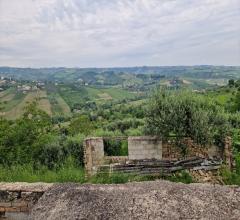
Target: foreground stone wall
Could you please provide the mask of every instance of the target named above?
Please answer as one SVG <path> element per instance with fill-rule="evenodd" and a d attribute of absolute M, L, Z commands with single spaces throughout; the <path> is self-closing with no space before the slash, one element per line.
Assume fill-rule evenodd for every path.
<path fill-rule="evenodd" d="M 33 209 L 30 217 L 35 220 L 62 220 L 85 219 L 92 219 L 125 220 L 130 219 L 134 220 L 157 219 L 175 220 L 184 219 L 217 219 L 221 220 L 240 219 L 240 187 L 235 187 L 206 184 L 188 184 L 176 183 L 165 181 L 155 181 L 151 182 L 146 182 L 108 185 L 90 184 L 78 185 L 80 184 L 60 184 L 55 186 L 44 194 Z"/>
<path fill-rule="evenodd" d="M 50 188 L 54 184 L 40 183 L 0 183 L 0 217 L 5 215 L 7 213 L 12 213 L 21 212 L 28 213 L 41 196 L 42 196 L 44 192 Z"/>

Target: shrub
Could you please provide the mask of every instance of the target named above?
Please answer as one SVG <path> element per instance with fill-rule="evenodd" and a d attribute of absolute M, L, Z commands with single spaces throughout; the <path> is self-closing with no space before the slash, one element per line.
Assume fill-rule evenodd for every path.
<path fill-rule="evenodd" d="M 83 143 L 85 136 L 81 134 L 76 135 L 71 137 L 68 137 L 65 143 L 66 147 L 67 150 L 69 155 L 73 158 L 76 165 L 79 166 L 83 166 L 84 164 L 84 154 Z"/>
<path fill-rule="evenodd" d="M 35 169 L 39 166 L 45 166 L 51 169 L 57 168 L 63 164 L 68 154 L 67 150 L 66 150 L 61 142 L 60 138 L 58 136 L 46 135 L 42 137 L 41 137 L 38 143 L 34 146 L 33 158 L 33 162 Z"/>
<path fill-rule="evenodd" d="M 94 128 L 93 124 L 88 117 L 88 116 L 83 115 L 72 119 L 69 126 L 69 134 L 74 135 L 75 135 L 80 133 L 85 135 L 89 135 Z"/>

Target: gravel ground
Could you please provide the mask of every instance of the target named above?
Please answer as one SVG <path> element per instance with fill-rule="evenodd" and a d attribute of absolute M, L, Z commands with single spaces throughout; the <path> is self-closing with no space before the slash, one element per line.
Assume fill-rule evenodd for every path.
<path fill-rule="evenodd" d="M 124 220 L 133 219 L 167 219 L 171 220 L 180 219 L 197 219 L 226 220 L 240 219 L 240 187 L 235 187 L 205 184 L 191 184 L 187 185 L 180 183 L 176 183 L 165 181 L 154 181 L 150 182 L 133 183 L 113 185 L 96 185 L 88 184 L 84 185 L 72 184 L 61 184 L 51 187 L 40 199 L 33 209 L 30 218 L 36 220 L 66 220 L 83 219 L 87 220 L 96 219 L 100 219 L 104 220 L 111 219 L 120 219 Z"/>

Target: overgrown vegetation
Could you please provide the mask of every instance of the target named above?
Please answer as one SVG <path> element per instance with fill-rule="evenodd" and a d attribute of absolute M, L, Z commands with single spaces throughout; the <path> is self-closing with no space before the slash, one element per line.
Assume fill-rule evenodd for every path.
<path fill-rule="evenodd" d="M 22 181 L 33 182 L 37 181 L 52 182 L 84 182 L 83 161 L 83 140 L 88 136 L 101 136 L 106 137 L 151 134 L 149 135 L 158 135 L 163 137 L 174 136 L 180 137 L 189 136 L 196 142 L 203 146 L 207 144 L 217 144 L 220 148 L 223 144 L 223 138 L 227 135 L 232 135 L 234 151 L 236 158 L 236 170 L 231 172 L 223 168 L 222 173 L 226 184 L 240 184 L 240 170 L 239 166 L 240 138 L 239 87 L 238 82 L 233 80 L 228 86 L 201 93 L 195 93 L 189 90 L 156 89 L 148 101 L 144 95 L 144 99 L 140 99 L 128 91 L 119 95 L 120 88 L 97 88 L 63 84 L 47 87 L 47 91 L 51 94 L 50 102 L 57 105 L 52 110 L 58 114 L 50 116 L 34 101 L 24 109 L 22 116 L 15 120 L 8 120 L 0 117 L 0 181 Z M 158 177 L 119 174 L 99 174 L 87 181 L 95 183 L 121 183 L 131 181 L 151 180 Z M 108 139 L 105 143 L 105 155 L 127 155 L 127 141 L 112 141 Z M 188 173 L 183 172 L 170 177 L 170 181 L 180 181 L 189 183 L 193 181 Z M 64 115 L 61 107 L 67 104 L 71 107 Z M 59 96 L 65 104 L 59 105 Z M 71 115 L 67 114 L 71 109 Z M 89 93 L 94 100 L 90 98 Z"/>

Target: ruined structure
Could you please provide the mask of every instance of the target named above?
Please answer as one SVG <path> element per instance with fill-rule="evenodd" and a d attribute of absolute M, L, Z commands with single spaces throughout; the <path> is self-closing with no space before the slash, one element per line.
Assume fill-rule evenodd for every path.
<path fill-rule="evenodd" d="M 100 171 L 105 171 L 109 172 L 114 171 L 121 171 L 141 173 L 158 173 L 162 171 L 170 172 L 180 170 L 184 168 L 202 169 L 208 170 L 212 168 L 217 169 L 219 168 L 223 160 L 227 162 L 226 163 L 231 169 L 232 165 L 231 138 L 227 137 L 225 143 L 225 148 L 222 149 L 213 145 L 204 147 L 196 144 L 189 138 L 183 138 L 181 142 L 181 147 L 178 146 L 174 138 L 170 138 L 164 141 L 158 137 L 148 136 L 141 136 L 137 137 L 127 137 L 128 145 L 128 156 L 107 156 L 104 152 L 104 137 L 95 137 L 86 139 L 84 143 L 85 167 L 87 175 L 90 176 Z M 119 140 L 119 137 L 115 138 Z"/>

